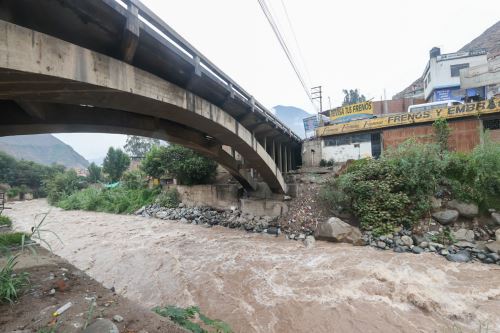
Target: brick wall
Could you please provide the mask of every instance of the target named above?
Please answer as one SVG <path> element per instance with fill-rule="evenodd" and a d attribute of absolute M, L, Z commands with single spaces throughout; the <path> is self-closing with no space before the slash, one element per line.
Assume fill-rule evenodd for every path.
<path fill-rule="evenodd" d="M 480 143 L 479 128 L 479 120 L 475 119 L 464 119 L 450 122 L 449 123 L 451 131 L 449 139 L 449 144 L 450 150 L 465 152 L 471 151 L 474 147 Z M 421 125 L 397 128 L 384 130 L 382 134 L 383 138 L 383 144 L 384 150 L 392 146 L 396 146 L 403 142 L 407 139 L 412 137 L 417 139 L 417 141 L 427 143 L 434 141 L 434 130 L 431 123 L 428 125 Z M 499 129 L 498 138 L 500 142 L 500 131 Z"/>

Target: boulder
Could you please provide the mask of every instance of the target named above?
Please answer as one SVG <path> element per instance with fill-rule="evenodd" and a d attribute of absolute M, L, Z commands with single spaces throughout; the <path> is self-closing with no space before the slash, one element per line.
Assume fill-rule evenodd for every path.
<path fill-rule="evenodd" d="M 355 245 L 363 245 L 362 235 L 360 231 L 357 227 L 352 226 L 347 223 L 336 217 L 329 218 L 329 220 L 318 225 L 318 227 L 315 232 L 315 238 L 321 240 L 336 242 L 340 242 L 351 243 Z"/>
<path fill-rule="evenodd" d="M 310 248 L 314 247 L 315 243 L 315 239 L 314 236 L 310 235 L 306 237 L 304 241 L 304 244 L 306 248 Z"/>
<path fill-rule="evenodd" d="M 454 210 L 443 210 L 436 212 L 432 213 L 432 217 L 441 224 L 444 225 L 448 225 L 453 223 L 458 219 L 459 213 L 458 211 Z"/>
<path fill-rule="evenodd" d="M 497 225 L 500 225 L 500 213 L 494 212 L 491 214 L 492 218 Z"/>
<path fill-rule="evenodd" d="M 486 243 L 485 246 L 487 250 L 491 252 L 500 254 L 500 241 L 496 241 L 494 242 Z"/>
<path fill-rule="evenodd" d="M 401 240 L 402 244 L 409 247 L 413 245 L 413 239 L 410 237 L 405 235 L 401 237 Z"/>
<path fill-rule="evenodd" d="M 453 232 L 452 233 L 453 237 L 458 241 L 474 242 L 474 236 L 475 238 L 474 231 L 472 230 L 470 230 L 462 228 L 458 230 Z"/>
<path fill-rule="evenodd" d="M 500 241 L 500 228 L 496 230 L 495 233 L 496 241 Z"/>
<path fill-rule="evenodd" d="M 471 260 L 471 256 L 469 251 L 465 250 L 463 250 L 453 254 L 449 254 L 446 256 L 447 260 L 454 262 L 467 262 Z"/>
<path fill-rule="evenodd" d="M 463 241 L 459 241 L 456 243 L 454 245 L 461 248 L 475 248 L 476 246 L 476 245 L 468 241 L 467 241 L 461 240 Z"/>
<path fill-rule="evenodd" d="M 442 205 L 442 199 L 432 196 L 431 199 L 431 205 L 432 209 L 437 210 L 435 209 L 440 209 Z"/>
<path fill-rule="evenodd" d="M 458 211 L 460 215 L 465 217 L 470 218 L 477 216 L 478 216 L 479 212 L 478 206 L 476 204 L 470 203 L 465 203 L 456 200 L 452 200 L 447 203 L 448 207 L 449 207 Z"/>
<path fill-rule="evenodd" d="M 423 250 L 422 248 L 418 246 L 414 246 L 412 249 L 412 252 L 415 254 L 419 254 L 424 252 L 424 248 Z"/>
<path fill-rule="evenodd" d="M 119 333 L 119 331 L 116 325 L 111 321 L 107 319 L 98 319 L 90 325 L 84 330 L 83 329 L 83 333 Z"/>

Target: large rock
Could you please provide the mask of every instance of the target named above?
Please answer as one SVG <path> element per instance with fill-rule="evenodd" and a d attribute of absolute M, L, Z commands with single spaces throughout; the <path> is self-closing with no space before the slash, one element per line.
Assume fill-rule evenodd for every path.
<path fill-rule="evenodd" d="M 360 231 L 357 227 L 352 226 L 347 223 L 336 217 L 332 217 L 326 222 L 319 224 L 315 232 L 315 238 L 319 240 L 323 240 L 335 242 L 340 242 L 351 243 L 355 245 L 363 245 L 362 235 Z"/>
<path fill-rule="evenodd" d="M 496 253 L 500 254 L 500 241 L 496 241 L 494 242 L 486 243 L 485 246 L 490 252 Z"/>
<path fill-rule="evenodd" d="M 447 203 L 448 207 L 452 208 L 458 211 L 460 215 L 465 217 L 470 218 L 477 216 L 478 216 L 479 212 L 478 206 L 476 204 L 470 203 L 464 203 L 456 200 L 452 200 Z"/>
<path fill-rule="evenodd" d="M 474 242 L 474 236 L 475 238 L 474 232 L 475 231 L 471 230 L 461 228 L 459 230 L 452 232 L 453 237 L 458 241 Z"/>
<path fill-rule="evenodd" d="M 315 243 L 315 239 L 314 236 L 310 235 L 308 236 L 307 236 L 303 242 L 306 248 L 310 248 L 314 247 Z"/>
<path fill-rule="evenodd" d="M 432 196 L 431 199 L 431 206 L 433 210 L 440 209 L 442 205 L 442 199 Z"/>
<path fill-rule="evenodd" d="M 493 219 L 497 225 L 500 225 L 500 213 L 495 212 L 494 211 L 491 215 Z"/>
<path fill-rule="evenodd" d="M 445 257 L 450 261 L 455 262 L 467 262 L 471 260 L 471 256 L 469 251 L 465 250 L 463 250 L 453 254 L 449 254 Z"/>
<path fill-rule="evenodd" d="M 410 237 L 406 235 L 404 235 L 401 237 L 401 241 L 403 245 L 410 247 L 413 245 L 413 239 Z"/>
<path fill-rule="evenodd" d="M 459 213 L 458 211 L 454 210 L 443 210 L 436 212 L 432 213 L 432 217 L 441 224 L 444 225 L 448 225 L 453 223 L 458 219 Z"/>
<path fill-rule="evenodd" d="M 111 321 L 107 319 L 97 319 L 97 320 L 86 328 L 83 332 L 84 333 L 119 333 L 119 331 L 116 325 Z"/>
<path fill-rule="evenodd" d="M 495 236 L 497 241 L 500 241 L 500 228 L 495 231 Z"/>

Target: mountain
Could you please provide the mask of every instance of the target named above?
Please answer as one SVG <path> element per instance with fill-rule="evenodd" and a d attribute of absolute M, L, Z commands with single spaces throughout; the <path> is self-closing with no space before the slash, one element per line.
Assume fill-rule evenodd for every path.
<path fill-rule="evenodd" d="M 48 165 L 55 163 L 63 165 L 69 168 L 86 168 L 89 164 L 87 160 L 80 155 L 71 147 L 50 134 L 40 134 L 36 135 L 24 135 L 18 136 L 0 137 L 0 151 L 3 151 L 18 159 L 23 159 L 33 161 L 41 164 Z"/>
<path fill-rule="evenodd" d="M 487 50 L 491 54 L 500 53 L 500 21 L 499 21 L 486 30 L 479 36 L 468 43 L 459 50 L 457 51 L 466 51 L 483 48 Z M 423 88 L 423 78 L 421 77 L 414 82 L 409 86 L 394 96 L 393 99 L 403 98 L 405 94 L 419 88 Z"/>
<path fill-rule="evenodd" d="M 278 105 L 273 108 L 277 117 L 287 126 L 300 137 L 303 138 L 305 137 L 303 119 L 312 116 L 312 115 L 301 109 L 293 106 L 288 106 Z"/>

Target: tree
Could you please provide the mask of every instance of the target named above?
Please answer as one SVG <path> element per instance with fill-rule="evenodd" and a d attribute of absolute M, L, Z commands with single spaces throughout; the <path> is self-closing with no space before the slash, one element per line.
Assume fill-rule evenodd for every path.
<path fill-rule="evenodd" d="M 115 149 L 112 147 L 110 147 L 104 160 L 102 170 L 109 175 L 112 182 L 119 181 L 122 175 L 127 168 L 130 164 L 130 159 L 128 155 L 124 153 L 121 149 Z"/>
<path fill-rule="evenodd" d="M 147 152 L 149 152 L 153 146 L 160 146 L 160 140 L 152 138 L 142 137 L 138 136 L 134 136 L 128 135 L 126 141 L 126 145 L 125 143 L 124 150 L 132 157 L 139 157 L 141 158 L 145 156 Z"/>
<path fill-rule="evenodd" d="M 146 154 L 144 159 L 141 164 L 141 169 L 149 176 L 155 178 L 159 178 L 166 173 L 166 147 L 153 146 L 150 151 Z"/>
<path fill-rule="evenodd" d="M 88 171 L 88 175 L 87 177 L 89 182 L 92 183 L 98 183 L 101 179 L 101 172 L 102 168 L 94 163 L 93 161 L 88 167 L 87 169 Z"/>
<path fill-rule="evenodd" d="M 349 105 L 366 101 L 366 97 L 362 94 L 360 93 L 358 89 L 351 90 L 343 89 L 344 97 L 344 99 L 342 105 L 343 106 Z"/>
<path fill-rule="evenodd" d="M 217 163 L 193 151 L 193 150 L 176 145 L 172 145 L 167 147 L 157 147 L 152 149 L 147 155 L 141 166 L 144 172 L 150 176 L 158 178 L 168 172 L 181 183 L 187 185 L 202 184 L 211 181 L 215 175 L 217 167 Z"/>

